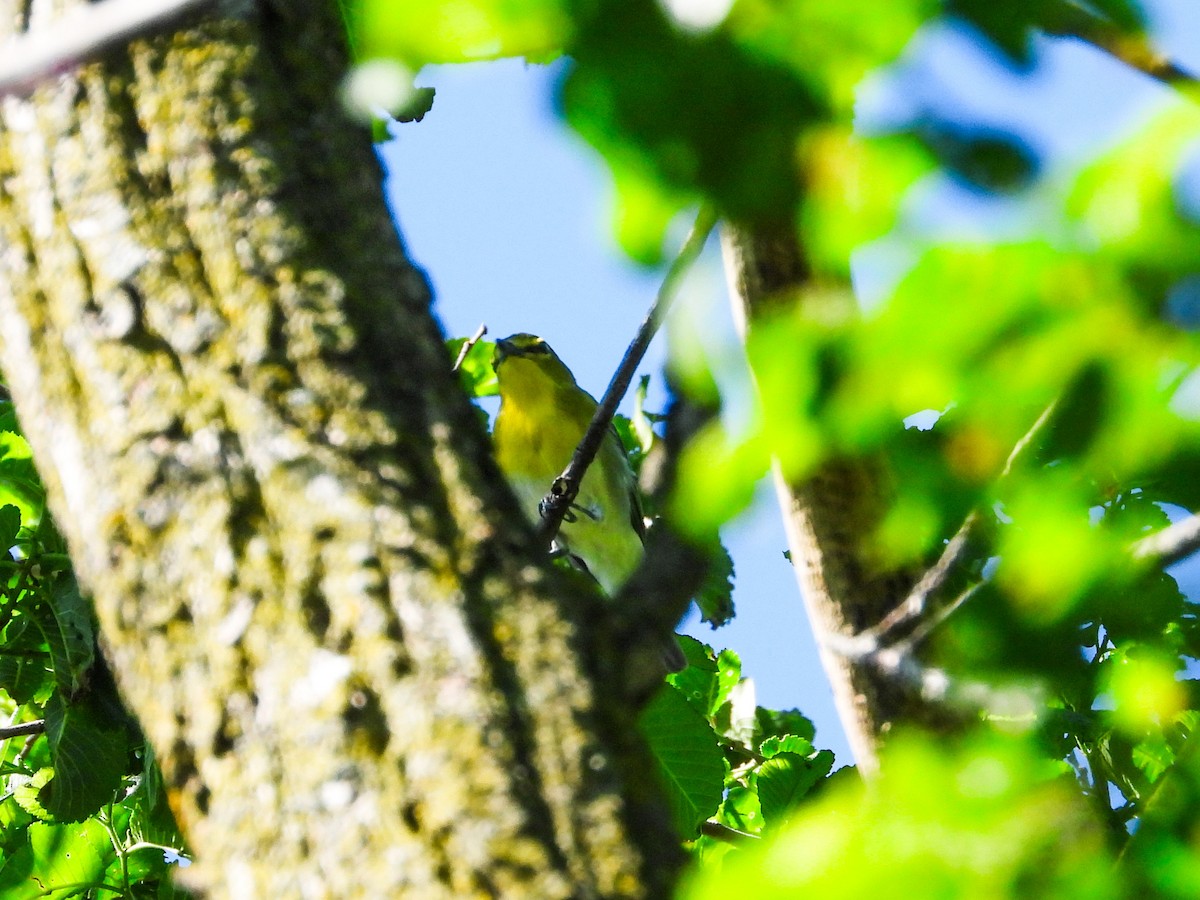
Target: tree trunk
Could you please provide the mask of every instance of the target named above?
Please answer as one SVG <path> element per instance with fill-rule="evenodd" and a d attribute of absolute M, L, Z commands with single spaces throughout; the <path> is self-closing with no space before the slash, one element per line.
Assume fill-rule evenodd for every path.
<path fill-rule="evenodd" d="M 490 459 L 486 440 L 451 374 L 423 276 L 406 260 L 383 203 L 378 166 L 365 133 L 345 120 L 335 96 L 344 61 L 338 17 L 318 0 L 223 5 L 246 16 L 213 19 L 140 40 L 102 60 L 46 82 L 30 98 L 5 97 L 0 108 L 0 361 L 80 576 L 94 597 L 106 650 L 125 697 L 155 746 L 177 816 L 199 859 L 193 880 L 213 895 L 247 897 L 664 896 L 680 856 L 630 720 L 596 685 L 618 665 L 604 639 L 604 616 L 531 564 L 529 534 Z M 34 0 L 28 20 L 0 19 L 0 42 L 29 22 L 46 29 L 64 3 Z"/>

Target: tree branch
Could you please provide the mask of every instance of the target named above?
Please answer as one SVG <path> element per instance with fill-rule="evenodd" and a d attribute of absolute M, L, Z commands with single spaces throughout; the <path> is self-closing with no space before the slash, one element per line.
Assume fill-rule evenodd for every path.
<path fill-rule="evenodd" d="M 39 719 L 33 721 L 22 723 L 15 725 L 0 727 L 0 741 L 5 741 L 14 737 L 40 734 L 45 731 L 45 719 Z"/>
<path fill-rule="evenodd" d="M 1165 567 L 1180 561 L 1200 550 L 1200 514 L 1194 514 L 1134 543 L 1131 549 L 1131 554 L 1136 561 L 1154 563 Z"/>
<path fill-rule="evenodd" d="M 713 839 L 738 846 L 744 846 L 761 840 L 760 836 L 729 827 L 719 822 L 709 820 L 701 823 L 700 833 Z"/>
<path fill-rule="evenodd" d="M 943 589 L 966 552 L 981 520 L 978 511 L 974 510 L 966 518 L 956 533 L 947 544 L 939 558 L 922 576 L 904 600 L 874 626 L 846 639 L 841 644 L 846 647 L 854 646 L 864 653 L 887 646 L 890 637 L 925 615 L 931 598 Z M 1047 406 L 1024 435 L 1017 441 L 997 479 L 997 484 L 1002 483 L 1009 475 L 1014 467 L 1049 421 L 1057 406 L 1057 400 Z M 939 624 L 973 592 L 973 588 L 952 600 L 949 610 L 942 612 L 934 611 L 933 620 Z M 926 637 L 931 629 L 925 626 L 924 631 Z M 923 627 L 919 621 L 916 627 Z"/>
<path fill-rule="evenodd" d="M 0 46 L 0 93 L 28 94 L 43 80 L 98 57 L 136 37 L 171 26 L 190 13 L 216 4 L 218 0 L 159 0 L 155 4 L 141 0 L 104 0 L 86 5 L 54 21 L 52 27 L 29 32 Z"/>
<path fill-rule="evenodd" d="M 460 368 L 473 347 L 489 332 L 485 323 L 481 323 L 476 332 L 466 339 L 461 347 L 456 359 L 452 367 L 452 371 L 457 372 Z"/>
<path fill-rule="evenodd" d="M 624 584 L 612 605 L 617 646 L 623 647 L 627 661 L 623 686 L 631 703 L 639 708 L 661 687 L 664 663 L 669 668 L 682 662 L 665 655 L 664 650 L 679 652 L 672 633 L 698 591 L 702 589 L 711 567 L 712 548 L 680 532 L 669 519 L 656 519 L 645 535 L 645 551 L 638 567 Z M 641 481 L 645 494 L 664 505 L 675 484 L 680 453 L 697 432 L 718 413 L 717 406 L 697 403 L 676 390 L 668 373 L 668 391 L 671 396 L 664 437 L 654 443 L 641 469 Z"/>
<path fill-rule="evenodd" d="M 567 511 L 577 495 L 583 477 L 594 458 L 611 424 L 612 419 L 649 345 L 676 295 L 678 286 L 686 272 L 698 257 L 716 221 L 716 214 L 709 207 L 702 207 L 683 246 L 667 271 L 654 303 L 628 348 L 568 466 L 556 480 L 542 502 L 538 541 L 548 547 L 556 535 Z"/>
<path fill-rule="evenodd" d="M 1199 83 L 1195 74 L 1182 68 L 1154 47 L 1143 33 L 1129 33 L 1112 22 L 1068 0 L 1058 0 L 1052 11 L 1055 23 L 1045 29 L 1047 33 L 1061 37 L 1074 37 L 1097 48 L 1130 67 L 1170 87 L 1177 88 L 1196 87 Z"/>

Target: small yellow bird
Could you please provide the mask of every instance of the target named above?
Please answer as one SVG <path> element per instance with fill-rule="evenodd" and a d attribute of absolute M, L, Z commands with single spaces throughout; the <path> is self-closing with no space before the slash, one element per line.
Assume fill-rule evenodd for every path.
<path fill-rule="evenodd" d="M 493 365 L 497 376 L 501 404 L 495 421 L 493 439 L 497 461 L 533 522 L 538 521 L 540 502 L 569 462 L 597 408 L 596 400 L 579 386 L 570 370 L 540 337 L 520 332 L 496 343 Z M 615 594 L 636 568 L 643 554 L 644 527 L 635 479 L 615 430 L 610 430 L 585 474 L 577 497 L 562 524 L 556 543 L 583 564 L 610 597 Z"/>

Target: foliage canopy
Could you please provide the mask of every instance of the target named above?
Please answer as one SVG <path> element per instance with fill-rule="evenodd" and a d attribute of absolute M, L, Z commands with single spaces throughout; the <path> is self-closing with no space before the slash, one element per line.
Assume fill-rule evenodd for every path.
<path fill-rule="evenodd" d="M 752 426 L 734 435 L 713 423 L 684 449 L 672 512 L 702 535 L 736 517 L 773 458 L 789 480 L 801 481 L 831 459 L 884 458 L 897 489 L 868 546 L 879 566 L 929 568 L 960 538 L 952 573 L 908 635 L 886 648 L 902 655 L 894 677 L 916 680 L 970 725 L 950 739 L 903 733 L 891 743 L 878 781 L 866 787 L 822 750 L 802 713 L 758 708 L 735 653 L 688 643 L 689 668 L 671 677 L 641 716 L 694 862 L 683 897 L 910 894 L 914 896 L 1197 896 L 1200 864 L 1196 585 L 1179 581 L 1173 567 L 1195 544 L 1162 545 L 1169 526 L 1200 513 L 1199 220 L 1192 166 L 1200 137 L 1196 85 L 1169 66 L 1153 65 L 1147 11 L 1133 0 L 970 0 L 828 3 L 811 0 L 740 0 L 702 20 L 688 4 L 594 0 L 368 0 L 347 13 L 359 57 L 420 65 L 518 55 L 540 62 L 566 53 L 574 60 L 556 98 L 564 118 L 608 160 L 620 204 L 614 227 L 628 255 L 645 265 L 661 262 L 668 224 L 696 203 L 710 204 L 735 226 L 782 228 L 804 249 L 810 277 L 751 330 L 746 350 L 760 395 Z M 125 719 L 96 652 L 93 620 L 75 585 L 13 414 L 0 407 L 0 536 L 12 559 L 0 565 L 0 702 L 14 725 L 44 719 L 43 737 L 7 739 L 0 761 L 0 888 L 15 898 L 35 878 L 54 897 L 91 892 L 170 896 L 165 858 L 184 851 L 137 729 Z M 896 63 L 919 32 L 951 18 L 1019 71 L 1037 71 L 1045 33 L 1085 40 L 1168 82 L 1137 131 L 1064 169 L 1045 167 L 1020 133 L 926 109 L 882 129 L 855 128 L 855 90 Z M 949 180 L 982 196 L 1036 200 L 1042 215 L 1019 239 L 944 239 L 919 232 L 904 215 L 912 190 Z M 854 300 L 850 277 L 853 255 L 883 240 L 901 243 L 913 261 L 869 307 Z M 463 365 L 465 386 L 479 397 L 494 389 L 481 347 Z M 715 385 L 702 360 L 675 359 L 681 385 Z M 621 428 L 635 458 L 655 440 L 650 419 Z M 718 600 L 706 613 L 716 622 L 732 612 Z M 928 428 L 904 425 L 921 412 Z"/>
<path fill-rule="evenodd" d="M 870 545 L 881 566 L 928 568 L 957 534 L 967 545 L 927 621 L 906 644 L 909 677 L 945 685 L 944 702 L 978 724 L 959 741 L 897 740 L 872 791 L 831 770 L 800 727 L 777 736 L 744 724 L 753 775 L 740 781 L 728 744 L 737 732 L 737 686 L 708 681 L 733 655 L 696 654 L 695 667 L 675 677 L 703 697 L 731 700 L 724 732 L 716 708 L 702 709 L 726 750 L 727 774 L 714 822 L 771 839 L 750 848 L 700 836 L 685 896 L 791 896 L 803 887 L 848 897 L 903 890 L 917 896 L 1194 896 L 1196 663 L 1195 591 L 1146 540 L 1197 511 L 1196 266 L 1200 222 L 1188 173 L 1200 136 L 1195 87 L 1176 67 L 1149 67 L 1149 11 L 1131 0 L 1078 5 L 1050 2 L 763 3 L 739 0 L 701 20 L 698 3 L 481 3 L 418 4 L 439 27 L 409 29 L 405 4 L 365 3 L 367 53 L 395 56 L 409 65 L 508 55 L 573 58 L 557 99 L 565 120 L 607 158 L 619 200 L 615 228 L 624 249 L 639 262 L 659 261 L 668 222 L 697 201 L 711 203 L 736 225 L 790 227 L 811 269 L 810 279 L 751 331 L 747 351 L 761 400 L 753 426 L 735 435 L 714 425 L 685 448 L 673 510 L 702 532 L 737 515 L 772 457 L 790 480 L 802 480 L 828 460 L 883 457 L 897 486 Z M 1046 33 L 1086 40 L 1168 83 L 1139 130 L 1071 165 L 1048 167 L 1021 133 L 953 113 L 923 110 L 885 127 L 855 127 L 855 95 L 865 76 L 887 77 L 918 32 L 950 21 L 1024 74 L 1043 64 Z M 913 226 L 904 209 L 912 190 L 950 182 L 983 197 L 1035 202 L 1042 213 L 1017 238 L 935 238 Z M 865 308 L 850 295 L 851 258 L 881 240 L 902 245 L 912 261 L 882 298 Z M 490 40 L 462 43 L 450 17 L 470 8 L 488 21 Z M 706 363 L 676 358 L 682 372 Z"/>

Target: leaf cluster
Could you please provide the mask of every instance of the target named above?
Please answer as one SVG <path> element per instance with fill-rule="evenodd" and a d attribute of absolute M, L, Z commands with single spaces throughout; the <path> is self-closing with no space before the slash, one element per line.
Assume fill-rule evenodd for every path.
<path fill-rule="evenodd" d="M 717 21 L 686 20 L 672 3 L 508 3 L 475 2 L 491 11 L 492 53 L 523 52 L 516 36 L 532 16 L 542 23 L 540 54 L 561 51 L 574 59 L 557 98 L 564 118 L 605 156 L 617 184 L 617 234 L 633 259 L 657 261 L 668 222 L 689 203 L 711 203 L 737 227 L 792 239 L 804 269 L 793 285 L 754 317 L 745 343 L 759 404 L 740 433 L 714 421 L 684 449 L 667 515 L 709 534 L 743 510 L 772 458 L 790 483 L 803 483 L 832 463 L 872 464 L 887 473 L 883 515 L 860 537 L 864 559 L 887 572 L 928 572 L 956 541 L 963 547 L 898 644 L 908 678 L 941 677 L 946 699 L 981 730 L 959 744 L 897 740 L 876 790 L 822 788 L 811 807 L 777 801 L 809 796 L 804 773 L 819 766 L 802 729 L 755 737 L 752 714 L 698 654 L 684 674 L 688 692 L 656 698 L 651 725 L 675 736 L 660 759 L 677 789 L 676 815 L 686 835 L 707 821 L 749 834 L 780 828 L 761 849 L 695 880 L 694 895 L 833 896 L 1196 896 L 1200 765 L 1195 748 L 1198 661 L 1195 571 L 1137 553 L 1139 542 L 1200 511 L 1200 346 L 1196 338 L 1200 217 L 1191 188 L 1200 115 L 1187 89 L 1159 101 L 1123 139 L 1066 163 L 1042 160 L 1029 136 L 931 100 L 855 131 L 854 90 L 864 79 L 912 76 L 897 59 L 926 24 L 969 29 L 1016 72 L 1037 72 L 1044 35 L 1069 33 L 1149 72 L 1145 15 L 1134 0 L 1016 0 L 831 4 L 739 0 Z M 924 231 L 908 212 L 914 196 L 951 184 L 980 201 L 1036 209 L 1017 232 L 949 234 Z M 892 263 L 882 284 L 860 298 L 852 291 L 852 257 L 870 251 Z M 446 28 L 422 60 L 449 59 L 454 35 Z M 770 786 L 786 764 L 795 791 Z M 685 383 L 718 385 L 713 373 L 701 371 Z"/>
<path fill-rule="evenodd" d="M 688 637 L 679 637 L 689 666 L 667 677 L 667 682 L 642 713 L 638 724 L 657 761 L 676 827 L 700 860 L 718 859 L 733 848 L 777 833 L 829 775 L 834 761 L 832 752 L 813 748 L 813 723 L 796 710 L 776 711 L 756 706 L 753 682 L 742 677 L 740 659 L 731 649 L 715 653 L 712 648 Z"/>
<path fill-rule="evenodd" d="M 9 402 L 0 407 L 0 544 L 6 551 L 0 563 L 0 706 L 12 727 L 29 723 L 28 733 L 0 737 L 0 895 L 7 897 L 173 897 L 168 858 L 183 862 L 184 845 L 167 804 L 158 768 L 134 721 L 125 712 L 97 644 L 96 625 L 90 602 L 81 594 L 62 540 L 44 507 L 44 494 Z"/>

